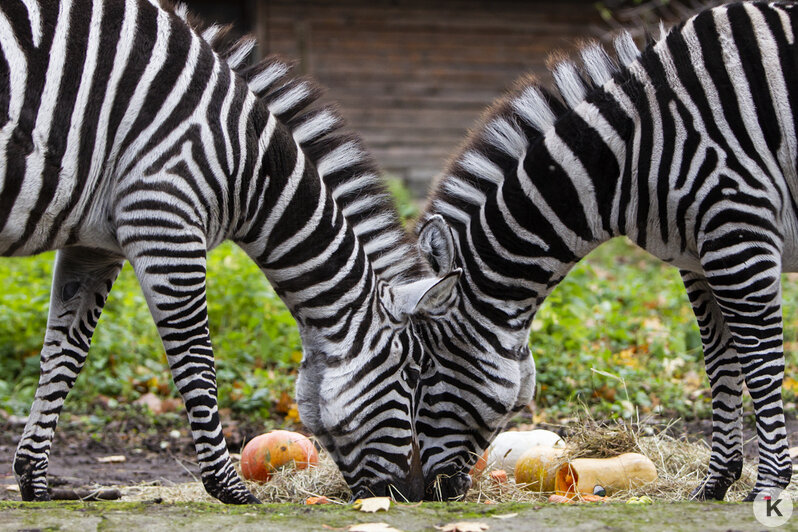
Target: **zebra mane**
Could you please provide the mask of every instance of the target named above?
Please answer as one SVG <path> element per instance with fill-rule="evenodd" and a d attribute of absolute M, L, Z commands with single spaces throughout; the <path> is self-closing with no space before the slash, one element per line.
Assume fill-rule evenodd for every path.
<path fill-rule="evenodd" d="M 549 57 L 547 65 L 552 75 L 558 95 L 565 105 L 564 107 L 552 103 L 552 97 L 538 98 L 530 96 L 543 91 L 536 82 L 521 82 L 509 97 L 510 103 L 515 109 L 518 116 L 529 126 L 543 133 L 553 122 L 535 120 L 535 115 L 547 115 L 546 106 L 552 111 L 557 110 L 556 117 L 574 108 L 587 98 L 588 94 L 593 90 L 604 85 L 639 58 L 642 54 L 628 31 L 622 31 L 613 40 L 615 59 L 610 55 L 602 45 L 595 41 L 584 41 L 579 48 L 580 63 L 556 52 Z M 665 39 L 666 31 L 661 25 L 662 38 Z"/>
<path fill-rule="evenodd" d="M 231 25 L 207 25 L 191 14 L 185 3 L 174 3 L 170 0 L 160 0 L 163 8 L 173 13 L 184 21 L 213 48 L 235 73 L 246 81 L 251 91 L 290 132 L 331 192 L 332 197 L 363 246 L 366 254 L 376 274 L 386 280 L 412 279 L 421 273 L 421 262 L 411 238 L 402 226 L 397 210 L 376 162 L 366 148 L 362 139 L 346 127 L 345 121 L 336 105 L 320 102 L 323 90 L 312 78 L 295 74 L 292 62 L 277 56 L 269 56 L 253 66 L 248 61 L 256 43 L 254 37 L 247 35 L 237 40 L 230 39 Z"/>
<path fill-rule="evenodd" d="M 642 55 L 628 31 L 623 31 L 613 39 L 616 58 L 611 57 L 604 47 L 594 41 L 583 42 L 579 49 L 580 63 L 575 62 L 563 54 L 555 52 L 549 58 L 547 64 L 554 80 L 555 91 L 546 90 L 533 76 L 528 74 L 521 77 L 507 94 L 492 104 L 446 166 L 445 172 L 439 176 L 429 203 L 434 203 L 439 196 L 448 192 L 463 197 L 464 193 L 476 193 L 483 196 L 486 187 L 499 186 L 503 180 L 500 158 L 522 158 L 529 144 L 544 134 L 562 116 L 585 100 L 591 92 L 602 86 L 627 68 Z M 429 205 L 423 212 L 429 212 Z"/>

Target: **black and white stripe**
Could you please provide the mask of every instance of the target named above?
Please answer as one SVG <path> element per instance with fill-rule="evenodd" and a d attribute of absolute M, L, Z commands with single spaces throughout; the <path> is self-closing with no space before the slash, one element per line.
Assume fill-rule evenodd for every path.
<path fill-rule="evenodd" d="M 456 265 L 463 269 L 452 312 L 437 320 L 421 322 L 422 335 L 431 356 L 422 384 L 417 423 L 423 468 L 426 477 L 462 475 L 508 417 L 532 398 L 535 370 L 527 345 L 532 319 L 540 304 L 577 261 L 602 242 L 624 234 L 652 254 L 680 268 L 700 326 L 713 400 L 712 455 L 707 476 L 693 497 L 723 499 L 730 484 L 739 477 L 742 465 L 741 399 L 744 381 L 753 398 L 759 441 L 758 481 L 749 498 L 769 488 L 785 488 L 791 477 L 781 393 L 783 362 L 780 273 L 798 269 L 798 198 L 796 116 L 798 85 L 796 38 L 798 14 L 793 3 L 748 3 L 727 5 L 700 13 L 640 51 L 627 34 L 615 39 L 616 60 L 596 44 L 582 49 L 580 66 L 566 60 L 552 67 L 561 101 L 528 79 L 495 105 L 439 181 L 421 222 L 448 223 L 454 233 Z M 461 493 L 466 482 L 443 485 L 449 495 Z M 449 269 L 434 268 L 442 276 Z"/>
<path fill-rule="evenodd" d="M 7 0 L 0 9 L 0 255 L 26 255 L 58 248 L 47 332 L 41 356 L 41 379 L 13 465 L 25 500 L 48 499 L 46 475 L 48 456 L 59 412 L 84 363 L 101 309 L 124 260 L 132 264 L 163 340 L 174 381 L 185 402 L 206 490 L 226 503 L 257 502 L 234 474 L 217 413 L 215 376 L 205 300 L 206 252 L 228 238 L 241 246 L 263 270 L 298 321 L 305 351 L 297 393 L 303 420 L 330 451 L 356 495 L 397 490 L 414 499 L 422 490 L 411 417 L 414 401 L 413 383 L 400 377 L 422 359 L 420 342 L 408 319 L 451 292 L 457 276 L 425 277 L 414 247 L 409 244 L 373 164 L 358 138 L 346 133 L 335 109 L 315 104 L 319 91 L 311 81 L 293 77 L 284 61 L 272 59 L 251 67 L 244 65 L 254 43 L 248 38 L 231 43 L 224 28 L 191 26 L 185 7 L 164 7 L 154 0 Z"/>

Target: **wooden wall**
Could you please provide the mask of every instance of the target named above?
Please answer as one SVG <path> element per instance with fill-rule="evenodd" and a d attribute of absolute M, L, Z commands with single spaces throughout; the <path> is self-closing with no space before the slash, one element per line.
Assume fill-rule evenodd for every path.
<path fill-rule="evenodd" d="M 328 97 L 338 102 L 351 125 L 362 135 L 383 169 L 390 174 L 404 179 L 416 196 L 425 196 L 430 180 L 437 175 L 487 105 L 504 92 L 521 73 L 532 72 L 545 81 L 549 79 L 545 66 L 546 56 L 555 49 L 572 50 L 580 38 L 592 37 L 601 21 L 592 1 L 564 0 L 529 1 L 513 0 L 374 0 L 248 0 L 229 1 L 195 0 L 189 4 L 209 18 L 234 20 L 242 29 L 258 35 L 264 53 L 280 53 L 299 60 L 301 70 L 316 77 L 328 90 Z"/>

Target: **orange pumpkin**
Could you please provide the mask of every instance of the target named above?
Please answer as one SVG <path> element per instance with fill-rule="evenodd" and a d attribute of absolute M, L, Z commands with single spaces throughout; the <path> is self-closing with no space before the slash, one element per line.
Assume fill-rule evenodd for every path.
<path fill-rule="evenodd" d="M 478 459 L 476 463 L 472 468 L 469 473 L 472 478 L 476 478 L 480 476 L 488 465 L 488 459 L 489 451 L 487 448 L 482 455 Z"/>
<path fill-rule="evenodd" d="M 273 473 L 280 467 L 294 461 L 296 469 L 303 469 L 318 463 L 318 453 L 312 442 L 305 436 L 295 432 L 283 430 L 276 430 L 258 436 L 246 444 L 241 455 L 241 474 L 245 479 L 263 482 L 268 481 Z"/>

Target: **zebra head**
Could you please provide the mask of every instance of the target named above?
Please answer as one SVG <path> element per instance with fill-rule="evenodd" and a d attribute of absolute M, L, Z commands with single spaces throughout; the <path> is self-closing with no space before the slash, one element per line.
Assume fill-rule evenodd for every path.
<path fill-rule="evenodd" d="M 449 295 L 446 304 L 426 309 L 424 315 L 415 317 L 414 321 L 424 349 L 417 394 L 415 421 L 427 499 L 446 500 L 462 496 L 472 486 L 468 471 L 508 420 L 527 405 L 534 395 L 535 367 L 528 345 L 528 318 L 518 319 L 517 329 L 500 328 L 485 317 L 493 314 L 482 309 L 467 275 L 458 275 L 459 281 Z M 444 276 L 461 271 L 456 265 L 464 259 L 457 251 L 452 231 L 439 214 L 429 218 L 419 230 L 418 247 L 437 276 Z M 501 310 L 502 302 L 494 299 L 490 304 L 493 312 Z"/>
<path fill-rule="evenodd" d="M 443 276 L 431 277 L 403 284 L 380 280 L 375 281 L 376 290 L 369 292 L 372 301 L 337 322 L 337 328 L 299 321 L 304 353 L 297 382 L 297 400 L 302 421 L 312 431 L 335 461 L 352 491 L 354 498 L 391 495 L 400 500 L 422 500 L 425 488 L 412 416 L 414 411 L 423 352 L 421 342 L 412 325 L 412 316 L 436 310 L 450 297 L 460 273 L 453 271 Z"/>

